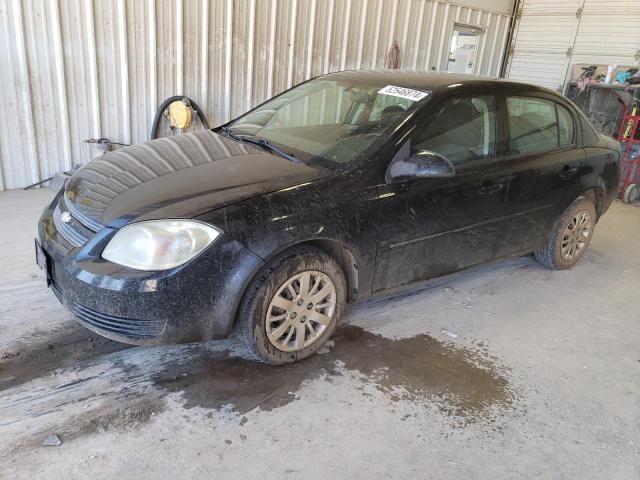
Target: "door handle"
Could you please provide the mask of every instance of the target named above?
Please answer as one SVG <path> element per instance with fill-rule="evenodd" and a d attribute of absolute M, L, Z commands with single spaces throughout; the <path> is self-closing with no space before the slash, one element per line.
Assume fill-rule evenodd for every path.
<path fill-rule="evenodd" d="M 573 176 L 578 172 L 578 168 L 576 167 L 571 167 L 567 165 L 565 166 L 564 166 L 560 173 L 560 178 L 565 179 L 569 178 Z"/>
<path fill-rule="evenodd" d="M 480 195 L 488 195 L 500 191 L 504 188 L 504 184 L 500 183 L 501 184 L 493 184 L 485 186 L 483 186 L 477 190 Z"/>

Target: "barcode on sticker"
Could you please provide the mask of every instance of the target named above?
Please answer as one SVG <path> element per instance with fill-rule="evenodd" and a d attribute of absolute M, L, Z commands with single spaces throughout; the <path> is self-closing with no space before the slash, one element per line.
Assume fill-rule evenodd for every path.
<path fill-rule="evenodd" d="M 428 96 L 430 94 L 427 92 L 407 88 L 390 85 L 385 86 L 385 87 L 378 91 L 378 93 L 407 99 L 415 101 L 418 101 Z"/>

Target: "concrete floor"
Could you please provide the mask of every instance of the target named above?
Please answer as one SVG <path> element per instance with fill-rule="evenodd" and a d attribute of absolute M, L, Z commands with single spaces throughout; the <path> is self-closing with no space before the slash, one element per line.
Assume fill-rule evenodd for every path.
<path fill-rule="evenodd" d="M 35 223 L 51 191 L 4 192 L 0 196 L 0 478 L 140 478 L 434 478 L 639 479 L 640 468 L 640 209 L 616 202 L 598 226 L 589 253 L 574 270 L 558 272 L 541 268 L 530 257 L 513 259 L 449 279 L 439 285 L 350 309 L 343 327 L 326 353 L 294 367 L 275 369 L 242 360 L 242 350 L 233 339 L 197 345 L 131 348 L 103 339 L 79 327 L 48 290 L 32 259 Z M 40 446 L 47 435 L 58 434 L 64 443 L 57 447 Z"/>

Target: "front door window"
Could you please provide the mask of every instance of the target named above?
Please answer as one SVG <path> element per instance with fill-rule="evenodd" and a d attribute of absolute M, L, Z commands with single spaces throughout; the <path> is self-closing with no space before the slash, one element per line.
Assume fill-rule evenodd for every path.
<path fill-rule="evenodd" d="M 493 96 L 472 96 L 452 98 L 444 103 L 435 113 L 433 117 L 425 129 L 417 132 L 413 144 L 413 150 L 429 150 L 440 154 L 444 156 L 457 166 L 474 161 L 489 158 L 495 156 L 496 132 L 495 100 Z"/>

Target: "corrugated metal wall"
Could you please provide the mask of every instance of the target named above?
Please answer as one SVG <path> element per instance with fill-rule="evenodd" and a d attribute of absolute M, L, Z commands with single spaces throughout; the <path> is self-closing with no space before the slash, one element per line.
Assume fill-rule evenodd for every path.
<path fill-rule="evenodd" d="M 518 80 L 534 82 L 552 89 L 562 90 L 570 74 L 570 66 L 581 63 L 603 64 L 640 65 L 640 0 L 566 0 L 562 2 L 555 0 L 521 0 L 508 72 L 509 78 Z"/>
<path fill-rule="evenodd" d="M 481 39 L 476 74 L 498 75 L 510 20 L 508 15 L 432 0 L 4 0 L 0 2 L 0 115 L 0 189 L 19 188 L 89 160 L 92 152 L 83 139 L 107 137 L 116 142 L 135 143 L 147 140 L 158 103 L 171 95 L 184 94 L 194 99 L 205 111 L 211 125 L 220 124 L 292 85 L 319 74 L 343 69 L 384 67 L 386 54 L 395 38 L 400 46 L 402 68 L 446 69 L 449 42 L 454 22 L 486 27 Z"/>

